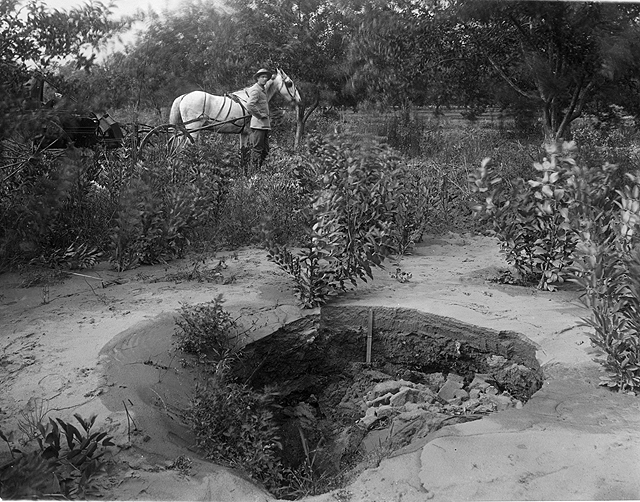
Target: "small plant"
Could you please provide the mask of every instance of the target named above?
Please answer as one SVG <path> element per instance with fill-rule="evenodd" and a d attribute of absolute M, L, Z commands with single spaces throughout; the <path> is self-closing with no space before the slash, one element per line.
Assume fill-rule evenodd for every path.
<path fill-rule="evenodd" d="M 70 276 L 66 271 L 53 269 L 43 269 L 39 267 L 32 267 L 28 265 L 20 265 L 18 268 L 21 278 L 20 287 L 24 288 L 28 288 L 36 286 L 49 286 L 62 283 Z"/>
<path fill-rule="evenodd" d="M 42 300 L 42 304 L 45 305 L 49 303 L 50 301 L 50 288 L 48 284 L 46 284 L 42 286 L 41 292 Z"/>
<path fill-rule="evenodd" d="M 30 398 L 28 404 L 27 409 L 21 412 L 22 419 L 18 419 L 18 427 L 25 437 L 27 442 L 36 438 L 40 432 L 39 428 L 48 412 L 49 411 L 48 402 L 42 399 L 36 398 Z"/>
<path fill-rule="evenodd" d="M 177 335 L 178 339 L 177 346 L 180 350 L 195 355 L 199 358 L 210 356 L 216 361 L 223 360 L 240 347 L 243 335 L 239 333 L 237 323 L 223 307 L 223 295 L 219 294 L 213 301 L 196 305 L 183 305 L 180 311 L 181 318 L 175 321 L 180 329 Z"/>
<path fill-rule="evenodd" d="M 168 468 L 169 469 L 178 471 L 181 476 L 186 477 L 190 475 L 193 463 L 191 459 L 184 455 L 179 455 L 174 461 Z"/>
<path fill-rule="evenodd" d="M 446 183 L 438 184 L 423 166 L 417 163 L 412 163 L 399 169 L 396 175 L 396 186 L 392 189 L 396 196 L 396 207 L 394 213 L 394 220 L 389 230 L 395 252 L 400 255 L 405 255 L 410 253 L 415 244 L 421 241 L 424 233 L 429 226 L 431 217 L 435 214 L 434 208 L 437 204 L 436 192 Z M 446 175 L 443 179 L 447 179 Z"/>
<path fill-rule="evenodd" d="M 6 499 L 19 499 L 42 498 L 55 496 L 70 499 L 83 499 L 99 495 L 93 482 L 104 466 L 103 456 L 105 452 L 104 448 L 114 445 L 107 432 L 91 432 L 96 417 L 92 416 L 88 421 L 77 414 L 73 415 L 81 426 L 81 430 L 70 423 L 58 418 L 49 420 L 47 424 L 41 423 L 37 426 L 38 432 L 36 437 L 39 447 L 38 451 L 24 453 L 17 448 L 10 448 L 12 459 L 0 466 L 0 497 Z M 0 437 L 9 445 L 11 440 L 0 430 Z"/>

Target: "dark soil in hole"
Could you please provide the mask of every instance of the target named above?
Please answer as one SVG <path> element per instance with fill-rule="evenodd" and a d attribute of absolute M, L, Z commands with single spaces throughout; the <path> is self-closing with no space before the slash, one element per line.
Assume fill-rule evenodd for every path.
<path fill-rule="evenodd" d="M 276 417 L 283 442 L 282 459 L 284 465 L 293 469 L 307 468 L 320 483 L 311 490 L 318 492 L 335 488 L 363 469 L 376 466 L 381 459 L 446 425 L 478 419 L 489 413 L 523 405 L 542 385 L 542 373 L 535 356 L 535 346 L 522 335 L 514 332 L 499 332 L 408 309 L 372 308 L 373 324 L 370 363 L 365 363 L 370 308 L 345 306 L 323 308 L 321 314 L 301 319 L 246 347 L 242 358 L 233 370 L 234 376 L 257 390 L 275 387 L 278 397 Z"/>

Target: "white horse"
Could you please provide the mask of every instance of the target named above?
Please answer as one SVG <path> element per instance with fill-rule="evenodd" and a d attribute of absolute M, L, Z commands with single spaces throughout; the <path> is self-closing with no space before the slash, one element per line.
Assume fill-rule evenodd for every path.
<path fill-rule="evenodd" d="M 174 100 L 170 113 L 169 121 L 177 130 L 172 139 L 174 146 L 179 147 L 185 144 L 187 137 L 193 144 L 201 131 L 208 130 L 224 134 L 240 134 L 241 153 L 249 145 L 250 121 L 251 116 L 245 107 L 249 97 L 248 87 L 227 95 L 221 96 L 209 94 L 203 91 L 194 91 L 180 96 Z M 301 99 L 298 91 L 293 81 L 279 68 L 273 77 L 266 82 L 265 89 L 269 101 L 277 92 L 293 106 L 299 105 Z"/>

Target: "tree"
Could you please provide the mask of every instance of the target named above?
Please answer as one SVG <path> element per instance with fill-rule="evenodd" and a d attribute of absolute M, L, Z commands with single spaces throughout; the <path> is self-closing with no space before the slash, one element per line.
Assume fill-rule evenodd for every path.
<path fill-rule="evenodd" d="M 166 11 L 161 14 L 151 13 L 148 19 L 148 26 L 125 52 L 124 58 L 113 58 L 104 62 L 111 72 L 120 75 L 127 88 L 130 104 L 137 106 L 144 105 L 157 108 L 170 105 L 175 96 L 198 89 L 217 94 L 235 90 L 246 83 L 246 74 L 240 84 L 238 77 L 236 50 L 237 38 L 228 19 L 228 14 L 218 6 L 199 0 L 191 0 L 183 3 L 179 11 Z"/>
<path fill-rule="evenodd" d="M 570 124 L 597 100 L 601 106 L 617 99 L 632 109 L 640 109 L 637 90 L 640 86 L 637 73 L 640 56 L 640 5 L 606 3 L 470 0 L 423 2 L 415 0 L 396 0 L 392 3 L 369 0 L 357 13 L 359 28 L 354 34 L 349 50 L 350 85 L 355 95 L 395 105 L 410 104 L 454 105 L 480 109 L 489 104 L 507 104 L 514 108 L 539 110 L 545 138 L 553 142 L 570 135 Z"/>
<path fill-rule="evenodd" d="M 488 72 L 483 60 L 467 50 L 469 36 L 448 3 L 397 0 L 393 3 L 373 1 L 363 4 L 359 12 L 355 13 L 358 27 L 351 40 L 348 54 L 349 78 L 349 88 L 357 100 L 367 99 L 393 105 L 454 105 L 475 108 L 491 101 L 493 85 L 488 83 Z"/>
<path fill-rule="evenodd" d="M 146 101 L 170 103 L 175 96 L 194 89 L 202 89 L 215 94 L 221 94 L 251 84 L 251 76 L 256 69 L 262 67 L 284 69 L 302 89 L 303 104 L 299 110 L 297 142 L 301 139 L 306 121 L 319 104 L 321 97 L 334 103 L 341 101 L 346 77 L 342 62 L 348 37 L 349 17 L 329 0 L 230 0 L 222 7 L 196 0 L 191 0 L 183 4 L 180 12 L 164 12 L 162 16 L 152 16 L 150 25 L 126 54 L 126 66 L 135 76 L 133 80 L 138 82 Z"/>
<path fill-rule="evenodd" d="M 64 61 L 72 61 L 77 67 L 87 69 L 94 64 L 97 51 L 108 37 L 127 27 L 125 21 L 112 21 L 110 8 L 97 1 L 73 8 L 67 11 L 49 9 L 42 3 L 37 0 L 31 0 L 23 6 L 18 0 L 0 0 L 0 91 L 4 97 L 0 100 L 0 138 L 8 137 L 19 123 L 18 117 L 23 96 L 23 85 L 28 79 L 34 67 L 44 74 L 51 75 L 56 65 Z"/>
<path fill-rule="evenodd" d="M 521 96 L 535 103 L 541 112 L 541 121 L 546 141 L 557 141 L 570 135 L 570 123 L 580 116 L 596 94 L 606 88 L 610 91 L 638 70 L 637 62 L 640 57 L 640 6 L 627 4 L 570 2 L 533 2 L 525 1 L 505 3 L 493 0 L 462 2 L 455 6 L 469 36 L 469 51 L 481 54 L 501 79 Z"/>

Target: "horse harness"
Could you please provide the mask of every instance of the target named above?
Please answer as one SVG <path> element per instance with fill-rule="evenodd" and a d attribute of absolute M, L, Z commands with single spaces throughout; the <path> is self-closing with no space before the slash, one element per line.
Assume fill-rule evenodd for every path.
<path fill-rule="evenodd" d="M 205 123 L 212 122 L 198 129 L 202 130 L 226 124 L 232 124 L 240 129 L 239 134 L 243 134 L 249 122 L 247 119 L 252 116 L 248 112 L 242 99 L 234 93 L 224 93 L 225 104 L 227 99 L 240 105 L 243 111 L 243 116 L 235 118 L 229 119 L 232 111 L 233 104 L 229 102 L 229 107 L 223 120 L 214 120 L 204 112 L 206 111 L 207 96 L 205 92 L 201 113 L 198 117 L 187 122 L 182 122 L 182 126 L 205 119 Z M 290 89 L 294 84 L 286 74 L 282 73 L 283 77 L 279 87 L 272 95 L 281 90 L 284 85 L 292 101 L 295 101 L 295 95 L 291 93 Z M 237 91 L 247 94 L 246 98 L 248 99 L 248 94 L 246 88 L 241 91 Z M 222 113 L 225 107 L 224 103 L 218 115 Z M 180 103 L 186 95 L 185 94 L 180 97 Z M 242 121 L 242 125 L 237 124 L 236 121 Z M 190 136 L 187 131 L 187 135 Z"/>
<path fill-rule="evenodd" d="M 240 128 L 239 135 L 244 133 L 248 122 L 247 120 L 251 115 L 248 113 L 244 104 L 240 99 L 240 98 L 232 94 L 224 94 L 224 102 L 226 104 L 228 99 L 240 105 L 243 111 L 243 116 L 229 119 L 233 105 L 230 103 L 225 117 L 221 120 L 214 120 L 206 114 L 207 95 L 205 94 L 202 107 L 202 111 L 199 116 L 187 122 L 181 122 L 181 125 L 184 126 L 201 120 L 205 120 L 205 125 L 197 130 L 202 130 L 227 124 L 231 124 Z M 224 112 L 225 106 L 224 103 L 217 115 L 219 116 Z M 180 98 L 181 103 L 187 94 L 183 94 Z M 236 124 L 237 121 L 242 121 L 242 125 Z M 196 132 L 192 130 L 191 132 Z"/>

